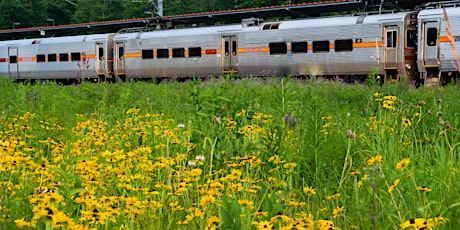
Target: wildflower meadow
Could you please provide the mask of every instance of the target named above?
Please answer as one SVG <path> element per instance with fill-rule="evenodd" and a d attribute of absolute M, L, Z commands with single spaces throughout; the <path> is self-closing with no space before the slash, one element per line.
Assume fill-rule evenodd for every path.
<path fill-rule="evenodd" d="M 38 84 L 20 84 L 1 78 L 0 84 L 0 229 L 288 229 L 457 229 L 460 225 L 460 165 L 459 161 L 460 135 L 459 129 L 460 91 L 457 85 L 432 88 L 415 88 L 404 82 L 391 85 L 361 84 L 354 85 L 315 79 L 276 78 L 270 79 L 245 78 L 237 79 L 228 76 L 206 80 L 173 81 L 160 83 L 130 82 L 114 84 L 84 84 L 72 86 L 62 86 L 54 83 Z"/>

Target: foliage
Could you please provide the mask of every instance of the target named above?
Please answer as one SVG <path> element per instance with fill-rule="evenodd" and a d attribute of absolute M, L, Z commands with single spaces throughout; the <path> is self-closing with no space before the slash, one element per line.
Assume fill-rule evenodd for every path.
<path fill-rule="evenodd" d="M 148 6 L 149 0 L 74 0 L 70 1 L 58 0 L 19 0 L 15 1 L 7 0 L 0 0 L 0 12 L 2 16 L 0 23 L 0 29 L 9 29 L 13 28 L 13 23 L 21 23 L 16 28 L 34 27 L 43 26 L 52 26 L 52 21 L 46 19 L 53 19 L 56 26 L 74 23 L 80 23 L 137 18 L 142 18 L 147 17 L 144 7 Z M 164 15 L 173 15 L 190 13 L 205 12 L 253 7 L 257 7 L 295 3 L 313 2 L 308 0 L 301 1 L 271 0 L 248 1 L 248 0 L 227 1 L 223 0 L 211 0 L 207 1 L 203 0 L 194 1 L 174 0 L 163 0 Z"/>
<path fill-rule="evenodd" d="M 0 79 L 0 214 L 0 229 L 55 229 L 215 229 L 294 229 L 361 229 L 422 228 L 452 229 L 459 225 L 460 162 L 458 158 L 459 145 L 458 86 L 452 85 L 442 88 L 413 88 L 407 85 L 348 85 L 320 80 L 235 78 L 228 76 L 203 81 L 171 82 L 152 84 L 140 82 L 62 86 L 50 82 L 36 85 L 17 84 L 5 78 Z"/>

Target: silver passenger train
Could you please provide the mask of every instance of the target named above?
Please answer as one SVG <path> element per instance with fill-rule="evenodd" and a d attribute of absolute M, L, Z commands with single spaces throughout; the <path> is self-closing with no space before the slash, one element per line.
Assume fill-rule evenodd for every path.
<path fill-rule="evenodd" d="M 370 15 L 350 16 L 257 23 L 246 23 L 231 25 L 125 33 L 120 33 L 29 39 L 5 41 L 0 41 L 0 74 L 18 80 L 32 80 L 45 79 L 68 80 L 89 79 L 99 81 L 104 80 L 218 76 L 224 74 L 233 73 L 241 75 L 268 76 L 292 74 L 296 75 L 342 77 L 349 79 L 368 75 L 373 68 L 384 80 L 395 81 L 405 75 L 412 81 L 430 85 L 443 83 L 458 75 L 458 58 L 456 49 L 460 44 L 460 8 L 450 7 L 444 9 L 427 9 L 415 11 Z"/>

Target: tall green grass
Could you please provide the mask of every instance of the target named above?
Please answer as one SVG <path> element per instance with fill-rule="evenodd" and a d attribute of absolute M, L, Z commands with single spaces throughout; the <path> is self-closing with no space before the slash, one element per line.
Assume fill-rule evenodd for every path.
<path fill-rule="evenodd" d="M 458 226 L 460 199 L 459 145 L 458 88 L 452 85 L 440 88 L 414 88 L 404 83 L 393 85 L 348 85 L 337 82 L 283 78 L 266 79 L 221 77 L 207 81 L 167 82 L 156 84 L 133 82 L 117 84 L 84 84 L 72 86 L 63 86 L 52 83 L 32 85 L 14 83 L 6 79 L 0 80 L 0 135 L 3 148 L 0 152 L 0 214 L 1 229 L 27 228 L 100 229 L 124 228 L 133 229 L 247 229 L 268 228 L 285 229 L 303 228 L 377 229 L 421 227 L 448 229 Z"/>

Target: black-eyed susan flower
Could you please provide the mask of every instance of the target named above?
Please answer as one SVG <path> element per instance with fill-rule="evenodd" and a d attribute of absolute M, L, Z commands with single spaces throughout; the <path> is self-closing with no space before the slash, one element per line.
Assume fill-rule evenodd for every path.
<path fill-rule="evenodd" d="M 396 169 L 401 171 L 405 170 L 408 166 L 410 162 L 410 158 L 405 158 L 403 159 L 397 163 L 396 168 Z"/>
<path fill-rule="evenodd" d="M 392 184 L 392 185 L 389 186 L 388 192 L 391 193 L 392 193 L 399 183 L 400 181 L 400 179 L 396 179 Z"/>
<path fill-rule="evenodd" d="M 349 175 L 353 176 L 357 176 L 361 174 L 361 172 L 357 170 L 349 173 L 351 174 Z"/>
<path fill-rule="evenodd" d="M 308 186 L 303 188 L 303 192 L 308 196 L 312 196 L 316 194 L 316 192 L 314 188 Z"/>
<path fill-rule="evenodd" d="M 420 191 L 426 192 L 430 192 L 433 190 L 425 186 L 419 186 L 416 188 Z"/>
<path fill-rule="evenodd" d="M 411 126 L 411 120 L 408 118 L 404 117 L 403 116 L 402 121 L 404 127 L 408 127 Z"/>
<path fill-rule="evenodd" d="M 337 218 L 340 214 L 341 213 L 343 212 L 344 208 L 345 207 L 336 207 L 333 211 L 332 213 L 334 218 Z"/>
<path fill-rule="evenodd" d="M 432 229 L 432 227 L 439 225 L 445 224 L 448 220 L 447 218 L 439 217 L 435 217 L 433 218 L 417 218 L 408 220 L 400 224 L 400 227 L 404 229 L 406 228 L 417 229 Z"/>
<path fill-rule="evenodd" d="M 325 198 L 328 200 L 333 200 L 338 198 L 342 195 L 339 193 L 335 193 L 337 194 L 329 195 Z"/>
<path fill-rule="evenodd" d="M 254 225 L 256 225 L 257 229 L 263 229 L 261 230 L 267 229 L 271 229 L 273 228 L 273 224 L 269 221 L 262 221 L 258 222 L 253 222 Z"/>
<path fill-rule="evenodd" d="M 378 165 L 378 164 L 382 163 L 383 157 L 380 155 L 376 155 L 378 156 L 373 157 L 367 161 L 367 165 L 370 166 Z"/>

